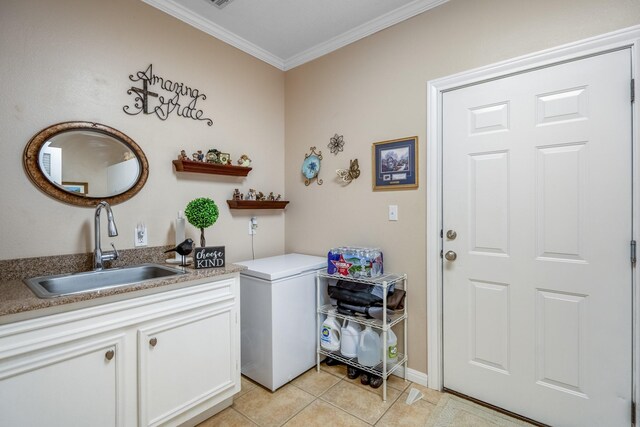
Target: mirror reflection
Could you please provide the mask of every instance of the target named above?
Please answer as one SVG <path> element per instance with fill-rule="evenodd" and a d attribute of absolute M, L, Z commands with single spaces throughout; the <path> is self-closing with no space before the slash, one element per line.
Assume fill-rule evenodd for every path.
<path fill-rule="evenodd" d="M 140 164 L 134 152 L 122 142 L 108 135 L 87 131 L 68 131 L 54 136 L 44 143 L 39 153 L 38 162 L 41 170 L 48 180 L 67 191 L 87 196 L 100 198 L 112 196 L 125 192 L 135 184 L 140 175 Z"/>
<path fill-rule="evenodd" d="M 126 201 L 139 192 L 146 182 L 148 175 L 148 162 L 142 149 L 130 138 L 118 130 L 102 124 L 89 122 L 65 122 L 50 126 L 37 133 L 29 142 L 25 148 L 23 160 L 27 176 L 40 190 L 59 201 L 78 206 L 95 207 L 97 202 L 104 200 L 113 205 Z"/>

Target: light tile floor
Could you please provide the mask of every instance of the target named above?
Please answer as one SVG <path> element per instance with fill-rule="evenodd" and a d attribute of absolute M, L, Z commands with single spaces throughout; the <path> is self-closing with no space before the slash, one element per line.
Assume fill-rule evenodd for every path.
<path fill-rule="evenodd" d="M 321 427 L 348 426 L 471 426 L 475 427 L 494 426 L 523 426 L 527 424 L 453 396 L 435 391 L 394 376 L 390 377 L 387 383 L 387 402 L 382 401 L 382 387 L 376 389 L 361 384 L 359 378 L 351 380 L 346 377 L 346 365 L 328 366 L 322 364 L 320 373 L 313 368 L 273 393 L 242 376 L 241 391 L 235 396 L 233 405 L 202 423 L 197 427 L 231 426 L 236 427 L 253 426 L 269 427 L 288 426 Z M 409 406 L 405 402 L 411 387 L 419 389 L 423 394 L 423 398 Z"/>

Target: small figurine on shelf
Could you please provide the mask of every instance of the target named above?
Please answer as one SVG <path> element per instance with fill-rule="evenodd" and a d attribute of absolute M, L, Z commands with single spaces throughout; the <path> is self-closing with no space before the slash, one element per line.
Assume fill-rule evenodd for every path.
<path fill-rule="evenodd" d="M 265 195 L 261 192 L 258 192 L 256 198 L 256 200 L 261 201 L 265 201 L 266 199 Z"/>
<path fill-rule="evenodd" d="M 275 197 L 275 201 L 280 201 L 282 197 L 281 194 L 278 194 L 276 198 Z"/>
<path fill-rule="evenodd" d="M 196 161 L 204 161 L 204 156 L 205 156 L 201 149 L 196 151 L 198 152 L 193 153 L 192 156 L 193 160 Z"/>
<path fill-rule="evenodd" d="M 227 165 L 229 161 L 230 157 L 230 154 L 226 153 L 218 152 L 217 154 L 218 158 L 218 162 L 216 163 L 219 163 L 223 165 Z"/>
<path fill-rule="evenodd" d="M 219 163 L 218 157 L 219 151 L 215 149 L 209 149 L 206 155 L 206 159 L 207 163 Z"/>
<path fill-rule="evenodd" d="M 181 150 L 181 151 L 178 157 L 178 160 L 187 160 L 189 159 L 188 155 L 187 155 L 185 150 Z"/>
<path fill-rule="evenodd" d="M 267 200 L 271 201 L 275 201 L 275 197 L 273 193 L 274 192 L 270 192 L 268 196 L 267 195 Z"/>
<path fill-rule="evenodd" d="M 234 191 L 233 196 L 233 200 L 241 200 L 241 197 L 242 195 L 237 188 Z"/>
<path fill-rule="evenodd" d="M 245 154 L 243 154 L 237 162 L 239 166 L 249 167 L 251 164 L 251 159 Z"/>
<path fill-rule="evenodd" d="M 257 196 L 257 194 L 255 190 L 254 189 L 250 189 L 248 193 L 247 192 L 246 200 L 256 200 Z"/>

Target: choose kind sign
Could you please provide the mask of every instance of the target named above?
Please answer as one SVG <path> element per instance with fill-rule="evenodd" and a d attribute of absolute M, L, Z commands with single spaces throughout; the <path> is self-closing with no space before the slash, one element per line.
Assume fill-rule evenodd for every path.
<path fill-rule="evenodd" d="M 221 268 L 225 266 L 225 249 L 224 245 L 219 247 L 213 247 L 195 248 L 194 253 L 194 265 L 195 269 L 216 268 Z"/>

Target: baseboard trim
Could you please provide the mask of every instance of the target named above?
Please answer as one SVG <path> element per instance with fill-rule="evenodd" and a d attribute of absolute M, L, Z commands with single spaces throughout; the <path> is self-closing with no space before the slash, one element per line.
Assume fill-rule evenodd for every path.
<path fill-rule="evenodd" d="M 428 378 L 427 374 L 410 368 L 407 368 L 407 380 L 425 387 L 428 387 Z M 392 374 L 404 379 L 404 367 L 400 367 Z"/>

